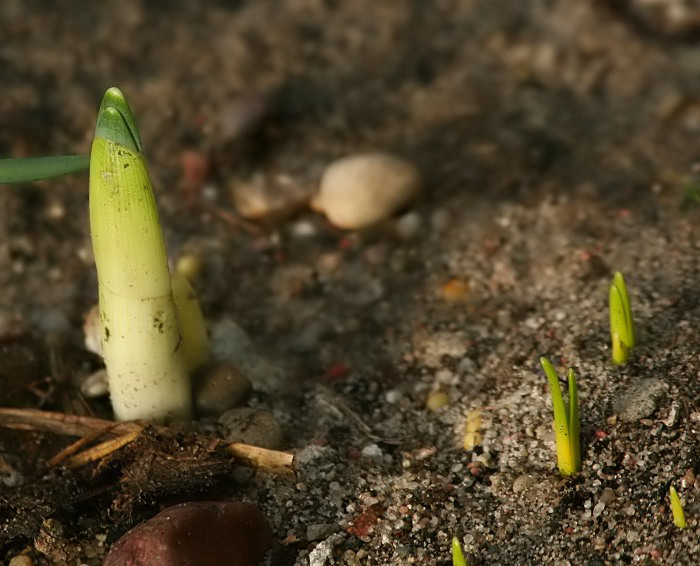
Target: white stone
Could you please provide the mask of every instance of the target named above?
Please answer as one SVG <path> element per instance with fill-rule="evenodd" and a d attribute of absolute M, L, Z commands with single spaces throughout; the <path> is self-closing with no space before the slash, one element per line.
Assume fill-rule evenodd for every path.
<path fill-rule="evenodd" d="M 315 210 L 325 213 L 329 221 L 337 227 L 347 229 L 358 229 L 372 225 L 388 218 L 403 208 L 419 195 L 422 185 L 422 177 L 417 167 L 408 161 L 392 155 L 380 153 L 370 153 L 349 156 L 336 160 L 327 166 L 322 176 L 318 194 L 311 205 Z"/>
<path fill-rule="evenodd" d="M 374 459 L 378 460 L 382 459 L 383 455 L 381 448 L 374 443 L 370 443 L 363 447 L 361 451 L 362 457 L 368 459 Z"/>

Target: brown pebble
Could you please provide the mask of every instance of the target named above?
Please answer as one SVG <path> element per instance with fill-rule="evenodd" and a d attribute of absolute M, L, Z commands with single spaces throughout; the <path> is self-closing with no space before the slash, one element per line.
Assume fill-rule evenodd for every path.
<path fill-rule="evenodd" d="M 171 507 L 129 531 L 116 542 L 104 560 L 103 566 L 256 566 L 260 564 L 272 543 L 272 533 L 265 517 L 255 505 L 242 502 L 190 502 Z"/>
<path fill-rule="evenodd" d="M 229 442 L 240 442 L 270 449 L 278 449 L 282 447 L 283 441 L 283 432 L 281 427 L 270 411 L 246 407 L 229 410 L 220 417 L 219 421 L 224 429 L 223 435 Z"/>
<path fill-rule="evenodd" d="M 607 506 L 611 503 L 616 499 L 616 495 L 613 489 L 607 486 L 603 491 L 601 495 L 599 500 L 602 504 Z"/>
<path fill-rule="evenodd" d="M 231 189 L 232 198 L 236 209 L 242 217 L 251 220 L 273 219 L 284 217 L 295 212 L 307 204 L 311 197 L 311 191 L 296 181 L 291 176 L 281 174 L 273 176 L 258 174 L 249 179 L 238 179 L 233 182 Z"/>
<path fill-rule="evenodd" d="M 194 399 L 196 410 L 200 415 L 211 416 L 218 416 L 230 409 L 244 403 L 250 395 L 252 388 L 252 384 L 248 378 L 229 363 L 217 361 L 206 364 L 194 373 L 193 380 Z"/>

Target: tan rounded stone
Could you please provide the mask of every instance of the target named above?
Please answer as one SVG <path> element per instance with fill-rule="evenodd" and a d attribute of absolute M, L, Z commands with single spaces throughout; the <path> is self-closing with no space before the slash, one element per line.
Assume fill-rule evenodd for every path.
<path fill-rule="evenodd" d="M 406 206 L 419 195 L 422 187 L 422 177 L 417 167 L 408 161 L 390 154 L 378 153 L 370 153 L 349 156 L 336 160 L 327 166 L 320 181 L 319 191 L 312 204 L 314 209 L 324 213 L 330 222 L 339 228 L 350 229 L 358 229 L 370 226 L 388 218 Z"/>

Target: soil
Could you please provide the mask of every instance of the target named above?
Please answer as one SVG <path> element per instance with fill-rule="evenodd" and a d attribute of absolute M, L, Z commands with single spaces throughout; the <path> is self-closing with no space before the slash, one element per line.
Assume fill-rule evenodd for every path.
<path fill-rule="evenodd" d="M 43 432 L 0 431 L 0 559 L 26 554 L 37 564 L 98 564 L 117 536 L 166 505 L 189 498 L 241 499 L 259 504 L 279 541 L 274 564 L 450 564 L 450 539 L 458 536 L 471 564 L 700 564 L 700 449 L 700 330 L 698 165 L 700 122 L 700 9 L 692 2 L 534 0 L 530 2 L 320 0 L 51 2 L 6 0 L 0 3 L 0 153 L 6 157 L 88 152 L 98 104 L 106 87 L 120 86 L 137 116 L 156 190 L 170 255 L 196 254 L 204 265 L 196 286 L 214 335 L 237 324 L 274 371 L 255 377 L 252 405 L 271 410 L 285 430 L 286 448 L 296 453 L 296 478 L 232 468 L 185 434 L 173 439 L 148 434 L 118 459 L 76 473 L 47 465 L 48 460 L 76 438 Z M 0 190 L 0 405 L 106 416 L 107 404 L 82 398 L 77 385 L 101 363 L 83 347 L 82 323 L 97 294 L 87 215 L 87 177 L 77 176 Z M 314 191 L 323 167 L 337 157 L 367 151 L 395 152 L 422 168 L 426 182 L 424 198 L 403 215 L 371 230 L 350 233 L 336 229 L 306 206 L 251 222 L 239 217 L 230 194 L 235 183 L 257 177 L 283 202 Z M 579 385 L 583 470 L 565 481 L 557 473 L 549 387 L 537 360 L 546 354 L 560 372 L 574 367 Z M 640 340 L 629 363 L 616 368 L 610 360 L 607 296 L 613 272 L 625 273 Z M 155 465 L 145 474 L 135 463 L 144 454 L 179 454 L 203 473 Z M 481 443 L 469 452 L 463 448 L 466 415 L 479 410 Z M 684 503 L 688 529 L 673 526 L 667 493 L 674 484 Z M 435 391 L 447 393 L 448 404 L 432 412 L 425 403 Z"/>

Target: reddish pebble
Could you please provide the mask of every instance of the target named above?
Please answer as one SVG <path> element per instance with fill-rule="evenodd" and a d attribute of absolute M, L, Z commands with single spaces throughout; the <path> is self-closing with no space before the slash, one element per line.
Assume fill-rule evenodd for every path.
<path fill-rule="evenodd" d="M 182 171 L 182 185 L 186 193 L 186 198 L 191 201 L 195 200 L 198 196 L 209 175 L 209 162 L 206 156 L 194 150 L 185 150 L 181 155 Z M 187 204 L 193 204 L 192 201 Z"/>
<path fill-rule="evenodd" d="M 467 464 L 467 467 L 469 471 L 473 476 L 480 476 L 483 470 L 483 466 L 480 462 L 472 461 Z"/>
<path fill-rule="evenodd" d="M 363 512 L 353 520 L 351 526 L 347 528 L 347 532 L 354 535 L 359 538 L 367 537 L 373 530 L 383 512 L 383 507 L 379 504 L 375 504 L 370 506 Z"/>
<path fill-rule="evenodd" d="M 337 363 L 332 365 L 328 368 L 323 376 L 323 380 L 334 380 L 341 379 L 345 377 L 349 374 L 349 367 L 342 363 Z"/>
<path fill-rule="evenodd" d="M 358 448 L 351 447 L 348 451 L 348 457 L 352 460 L 359 460 L 361 456 L 361 452 Z"/>
<path fill-rule="evenodd" d="M 171 507 L 129 531 L 116 542 L 103 562 L 103 566 L 210 566 L 259 566 L 272 542 L 272 532 L 264 516 L 254 504 L 239 502 L 190 502 Z"/>

